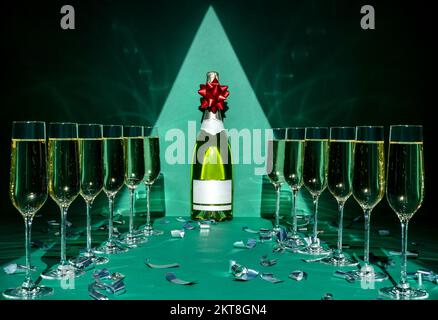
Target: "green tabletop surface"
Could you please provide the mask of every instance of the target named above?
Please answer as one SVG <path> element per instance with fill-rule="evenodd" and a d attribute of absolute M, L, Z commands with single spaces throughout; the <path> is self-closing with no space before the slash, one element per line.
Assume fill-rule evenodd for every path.
<path fill-rule="evenodd" d="M 97 266 L 96 269 L 108 268 L 110 272 L 119 272 L 125 275 L 126 293 L 118 296 L 108 295 L 110 299 L 281 299 L 320 299 L 325 293 L 331 293 L 335 299 L 378 299 L 378 288 L 393 285 L 390 280 L 375 284 L 375 289 L 362 289 L 359 281 L 352 284 L 333 276 L 334 271 L 342 268 L 328 266 L 318 263 L 306 263 L 300 260 L 306 256 L 289 252 L 277 253 L 272 251 L 275 242 L 260 242 L 252 249 L 238 249 L 233 247 L 233 242 L 254 237 L 252 234 L 242 231 L 242 227 L 247 226 L 253 229 L 272 227 L 270 220 L 259 218 L 236 218 L 231 221 L 212 225 L 208 233 L 201 233 L 199 229 L 185 231 L 185 238 L 172 238 L 169 230 L 181 228 L 182 223 L 177 221 L 175 215 L 155 220 L 155 226 L 165 232 L 162 236 L 151 237 L 149 241 L 142 246 L 121 254 L 109 256 L 110 262 L 105 265 Z M 62 289 L 59 281 L 42 280 L 37 278 L 39 273 L 58 261 L 59 245 L 48 250 L 36 249 L 32 252 L 33 263 L 38 269 L 34 276 L 40 283 L 54 288 L 54 294 L 47 299 L 91 299 L 88 293 L 88 286 L 92 281 L 92 270 L 75 280 L 74 289 Z M 229 260 L 234 260 L 243 265 L 261 272 L 269 272 L 285 282 L 274 284 L 270 283 L 260 278 L 245 282 L 235 281 L 229 271 Z M 2 233 L 1 253 L 3 258 L 14 252 L 24 252 L 18 228 L 16 233 L 11 231 L 8 236 Z M 356 226 L 356 231 L 345 229 L 345 242 L 351 246 L 346 252 L 359 257 L 361 253 L 360 226 Z M 0 290 L 19 285 L 23 279 L 23 274 L 6 275 L 1 269 L 0 274 Z M 426 259 L 409 259 L 408 269 L 412 271 L 422 268 L 436 267 L 437 259 L 430 257 Z M 73 236 L 68 239 L 68 255 L 75 255 L 84 243 L 84 236 Z M 336 229 L 321 221 L 320 226 L 324 233 L 320 234 L 323 240 L 331 239 L 328 244 L 335 245 Z M 166 271 L 172 271 L 181 279 L 198 281 L 195 285 L 187 286 L 170 283 L 165 278 Z M 180 267 L 171 269 L 153 269 L 146 267 L 144 262 L 147 257 L 154 264 L 180 263 Z M 385 256 L 389 250 L 379 245 L 383 240 L 373 238 L 371 251 L 377 256 Z M 308 279 L 300 282 L 288 278 L 289 273 L 296 270 L 302 270 L 308 273 Z M 278 259 L 278 263 L 270 267 L 264 267 L 259 264 L 261 256 L 266 254 L 272 259 Z M 424 286 L 430 294 L 430 299 L 438 299 L 438 286 L 425 282 Z M 390 276 L 397 282 L 399 275 L 399 259 L 395 258 L 396 265 L 387 269 Z M 105 239 L 106 234 L 102 231 L 93 231 L 94 243 L 97 244 Z M 45 243 L 57 243 L 59 238 L 45 234 Z M 389 236 L 384 240 L 391 248 L 398 239 Z M 24 263 L 24 256 L 7 262 Z M 95 217 L 95 227 L 103 223 L 102 218 Z M 137 216 L 135 221 L 137 225 L 144 221 L 144 217 Z M 34 238 L 43 239 L 44 233 L 42 232 Z M 350 267 L 343 270 L 355 269 Z M 412 285 L 417 286 L 415 280 Z"/>

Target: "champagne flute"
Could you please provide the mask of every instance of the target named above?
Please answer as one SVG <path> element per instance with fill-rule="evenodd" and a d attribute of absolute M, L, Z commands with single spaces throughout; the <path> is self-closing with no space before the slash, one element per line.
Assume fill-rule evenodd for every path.
<path fill-rule="evenodd" d="M 150 210 L 150 194 L 151 188 L 153 184 L 157 178 L 160 172 L 160 157 L 159 140 L 158 127 L 144 127 L 144 145 L 145 167 L 145 174 L 143 182 L 145 183 L 146 189 L 147 211 L 147 217 L 146 224 L 143 228 L 144 234 L 147 236 L 156 235 L 160 235 L 164 233 L 159 230 L 154 229 L 151 223 Z"/>
<path fill-rule="evenodd" d="M 23 299 L 27 300 L 40 298 L 49 295 L 53 293 L 53 289 L 48 287 L 38 285 L 32 280 L 31 269 L 31 229 L 33 219 L 36 213 L 44 204 L 48 196 L 47 183 L 46 154 L 46 130 L 44 122 L 12 122 L 12 136 L 11 157 L 10 178 L 9 195 L 14 206 L 20 213 L 24 219 L 25 229 L 26 272 L 24 282 L 18 288 L 6 289 L 3 293 L 3 297 L 11 299 Z"/>
<path fill-rule="evenodd" d="M 330 192 L 335 198 L 338 204 L 338 235 L 337 248 L 330 257 L 326 257 L 320 261 L 326 264 L 337 266 L 354 266 L 359 263 L 345 256 L 342 249 L 343 227 L 343 216 L 344 206 L 346 202 L 350 197 L 352 193 L 353 167 L 353 155 L 355 136 L 355 127 L 330 127 L 329 153 L 328 176 L 328 188 Z"/>
<path fill-rule="evenodd" d="M 108 198 L 109 206 L 108 240 L 97 250 L 109 254 L 115 254 L 128 251 L 128 249 L 120 244 L 115 238 L 113 234 L 113 230 L 114 200 L 116 195 L 122 187 L 124 183 L 125 173 L 124 153 L 123 134 L 123 126 L 119 125 L 103 125 L 103 148 L 104 170 L 104 180 L 103 189 Z"/>
<path fill-rule="evenodd" d="M 356 139 L 354 151 L 353 188 L 353 196 L 362 208 L 364 212 L 365 230 L 364 265 L 358 270 L 350 272 L 354 279 L 368 282 L 387 280 L 387 275 L 381 272 L 375 272 L 369 261 L 370 225 L 370 216 L 373 208 L 380 202 L 384 195 L 385 186 L 384 161 L 384 128 L 380 126 L 358 126 L 356 129 Z"/>
<path fill-rule="evenodd" d="M 285 150 L 284 163 L 284 176 L 285 180 L 292 190 L 293 200 L 291 211 L 292 225 L 292 230 L 288 237 L 291 241 L 297 245 L 305 245 L 297 231 L 297 216 L 296 212 L 297 202 L 297 195 L 303 184 L 303 169 L 304 155 L 305 133 L 305 128 L 287 128 L 286 131 Z"/>
<path fill-rule="evenodd" d="M 385 296 L 398 300 L 413 299 L 424 299 L 428 298 L 428 294 L 425 290 L 412 288 L 407 281 L 407 242 L 408 224 L 411 218 L 420 207 L 424 197 L 424 169 L 423 146 L 423 130 L 422 126 L 416 125 L 398 125 L 390 127 L 389 150 L 388 154 L 387 173 L 386 197 L 390 206 L 397 215 L 401 223 L 402 237 L 401 268 L 401 279 L 399 284 L 394 287 L 389 287 L 380 289 L 380 293 Z"/>
<path fill-rule="evenodd" d="M 103 166 L 102 125 L 96 124 L 78 124 L 79 145 L 80 157 L 80 193 L 86 203 L 86 228 L 87 232 L 86 249 L 82 252 L 83 256 L 70 261 L 73 265 L 81 265 L 85 260 L 90 259 L 95 265 L 104 264 L 109 261 L 107 257 L 96 256 L 95 251 L 92 247 L 91 226 L 91 207 L 95 199 L 102 189 L 103 185 Z"/>
<path fill-rule="evenodd" d="M 282 128 L 275 128 L 271 130 L 273 134 L 272 140 L 268 141 L 267 171 L 267 174 L 276 191 L 276 199 L 275 220 L 273 230 L 273 235 L 280 231 L 280 197 L 281 185 L 285 182 L 283 169 L 284 163 L 285 137 L 286 129 Z"/>
<path fill-rule="evenodd" d="M 320 195 L 325 189 L 327 185 L 328 157 L 328 144 L 329 132 L 327 127 L 307 127 L 305 133 L 305 148 L 303 174 L 304 184 L 306 188 L 312 196 L 313 200 L 314 210 L 313 235 L 310 239 L 310 244 L 303 250 L 298 251 L 303 254 L 320 255 L 328 255 L 332 251 L 324 249 L 320 244 L 320 241 L 317 234 L 317 226 L 318 204 Z"/>
<path fill-rule="evenodd" d="M 139 244 L 146 241 L 148 239 L 142 234 L 136 233 L 134 230 L 134 198 L 135 190 L 139 184 L 143 181 L 145 173 L 144 148 L 144 128 L 141 126 L 124 126 L 124 151 L 125 173 L 125 183 L 129 190 L 130 196 L 130 206 L 129 231 L 124 236 L 121 242 L 131 247 L 135 247 Z"/>
<path fill-rule="evenodd" d="M 72 277 L 76 277 L 85 274 L 83 270 L 68 263 L 66 256 L 66 223 L 68 208 L 78 195 L 80 190 L 79 146 L 78 139 L 78 127 L 76 123 L 49 123 L 49 130 L 48 154 L 49 158 L 49 191 L 50 195 L 60 208 L 61 214 L 61 255 L 59 264 L 41 275 L 44 279 L 59 280 Z"/>

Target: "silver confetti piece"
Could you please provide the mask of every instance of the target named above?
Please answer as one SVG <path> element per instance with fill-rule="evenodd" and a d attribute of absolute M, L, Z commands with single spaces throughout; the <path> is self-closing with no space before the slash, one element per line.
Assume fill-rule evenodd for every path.
<path fill-rule="evenodd" d="M 126 276 L 118 272 L 115 272 L 113 273 L 107 278 L 113 281 L 123 280 L 125 277 Z"/>
<path fill-rule="evenodd" d="M 259 273 L 258 271 L 251 269 L 237 263 L 233 260 L 230 260 L 230 270 L 229 268 L 230 273 L 232 273 L 235 278 L 235 280 L 242 281 L 246 281 L 251 280 L 257 277 Z"/>
<path fill-rule="evenodd" d="M 110 273 L 108 269 L 104 268 L 104 269 L 97 270 L 94 272 L 93 273 L 93 278 L 98 279 L 106 278 L 110 276 Z"/>
<path fill-rule="evenodd" d="M 95 288 L 105 290 L 106 292 L 107 288 L 107 284 L 106 284 L 100 280 L 96 280 L 94 283 Z"/>
<path fill-rule="evenodd" d="M 277 278 L 276 279 L 272 273 L 262 273 L 261 276 L 262 279 L 275 284 L 275 283 L 279 283 L 284 281 Z"/>
<path fill-rule="evenodd" d="M 389 230 L 383 229 L 379 229 L 381 230 L 378 230 L 379 235 L 382 236 L 389 236 L 390 234 Z"/>
<path fill-rule="evenodd" d="M 431 283 L 438 284 L 438 274 L 428 270 L 421 269 L 416 272 L 408 272 L 407 274 L 407 278 L 411 280 L 417 280 L 419 283 L 421 277 L 421 282 L 426 281 L 433 282 Z"/>
<path fill-rule="evenodd" d="M 3 269 L 6 274 L 10 274 L 25 273 L 27 269 L 27 267 L 26 266 L 13 263 L 6 265 Z M 36 267 L 35 266 L 31 266 L 30 270 L 32 271 L 36 271 Z"/>
<path fill-rule="evenodd" d="M 321 299 L 322 300 L 334 300 L 333 295 L 334 294 L 328 293 L 327 293 L 323 295 Z"/>
<path fill-rule="evenodd" d="M 238 241 L 234 242 L 233 246 L 236 248 L 252 249 L 253 248 L 256 246 L 257 240 L 252 238 L 251 238 L 247 240 L 246 243 L 243 241 Z"/>
<path fill-rule="evenodd" d="M 272 234 L 271 232 L 265 233 L 260 232 L 259 236 L 259 240 L 262 242 L 272 241 Z"/>
<path fill-rule="evenodd" d="M 267 255 L 263 255 L 260 260 L 260 263 L 261 265 L 266 267 L 275 265 L 277 263 L 277 259 L 275 259 L 269 260 Z"/>
<path fill-rule="evenodd" d="M 201 230 L 202 229 L 210 229 L 210 224 L 208 223 L 202 222 L 198 222 L 198 224 Z"/>
<path fill-rule="evenodd" d="M 154 269 L 160 269 L 171 268 L 175 268 L 181 266 L 177 263 L 165 264 L 158 265 L 160 264 L 153 264 L 149 262 L 151 260 L 147 259 L 145 261 L 146 266 L 147 266 Z"/>
<path fill-rule="evenodd" d="M 184 223 L 188 221 L 190 221 L 182 217 L 178 217 L 175 219 L 179 222 L 183 222 Z"/>
<path fill-rule="evenodd" d="M 191 230 L 195 229 L 195 227 L 192 223 L 192 221 L 188 221 L 184 223 L 183 226 L 184 229 Z"/>
<path fill-rule="evenodd" d="M 196 281 L 187 281 L 177 278 L 175 274 L 171 272 L 167 272 L 165 276 L 167 281 L 174 283 L 174 284 L 183 285 L 193 285 L 197 283 Z"/>
<path fill-rule="evenodd" d="M 255 230 L 248 228 L 250 227 L 245 226 L 241 228 L 243 229 L 242 230 L 249 233 L 257 234 L 260 232 Z"/>
<path fill-rule="evenodd" d="M 183 229 L 179 230 L 178 229 L 176 230 L 171 230 L 171 236 L 174 238 L 183 238 L 185 235 L 185 231 Z"/>
<path fill-rule="evenodd" d="M 96 289 L 95 283 L 93 283 L 88 286 L 88 290 L 89 294 L 93 299 L 98 300 L 109 300 L 108 297 L 97 290 Z"/>
<path fill-rule="evenodd" d="M 107 285 L 107 291 L 113 294 L 119 295 L 125 293 L 126 291 L 125 285 L 122 279 L 121 279 L 119 280 L 118 280 L 109 285 Z"/>
<path fill-rule="evenodd" d="M 406 253 L 407 257 L 418 257 L 418 253 L 414 252 L 407 251 Z M 400 256 L 401 254 L 401 252 L 395 251 L 389 251 L 388 254 L 394 256 Z"/>
<path fill-rule="evenodd" d="M 293 271 L 289 274 L 289 278 L 290 278 L 294 280 L 299 281 L 306 280 L 307 278 L 307 273 L 303 271 L 299 270 L 295 270 L 297 271 Z"/>

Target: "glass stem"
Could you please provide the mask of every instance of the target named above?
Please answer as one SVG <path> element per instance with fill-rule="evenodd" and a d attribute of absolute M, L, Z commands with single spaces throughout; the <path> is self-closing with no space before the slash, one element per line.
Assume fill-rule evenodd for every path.
<path fill-rule="evenodd" d="M 281 187 L 280 185 L 276 187 L 276 204 L 275 217 L 275 221 L 274 230 L 279 230 L 280 226 L 280 221 L 279 223 L 280 217 L 280 195 Z"/>
<path fill-rule="evenodd" d="M 31 233 L 32 219 L 34 218 L 26 216 L 24 219 L 25 221 L 25 243 L 26 265 L 26 269 L 25 280 L 22 286 L 28 289 L 31 289 L 34 285 L 31 274 Z"/>
<path fill-rule="evenodd" d="M 129 235 L 133 236 L 134 224 L 134 197 L 135 189 L 133 188 L 129 188 L 130 194 L 130 209 L 129 226 Z"/>
<path fill-rule="evenodd" d="M 111 244 L 113 241 L 113 220 L 114 202 L 114 196 L 110 196 L 108 197 L 109 203 L 109 213 L 108 232 L 108 242 Z"/>
<path fill-rule="evenodd" d="M 63 266 L 68 265 L 68 264 L 66 256 L 66 222 L 68 207 L 62 205 L 61 210 L 61 258 L 60 265 Z"/>
<path fill-rule="evenodd" d="M 92 201 L 87 201 L 86 204 L 86 216 L 87 214 L 86 221 L 87 225 L 86 226 L 87 230 L 86 231 L 87 237 L 86 252 L 88 253 L 92 253 L 91 244 L 91 216 L 90 212 L 92 204 Z"/>
<path fill-rule="evenodd" d="M 405 288 L 409 286 L 408 282 L 407 281 L 407 244 L 408 226 L 408 222 L 406 221 L 401 223 L 402 242 L 401 263 L 401 277 L 400 286 L 404 287 Z"/>
<path fill-rule="evenodd" d="M 297 204 L 296 205 L 297 199 L 298 189 L 294 189 L 292 190 L 293 196 L 292 215 L 292 233 L 294 236 L 297 235 L 297 214 L 296 210 Z"/>
<path fill-rule="evenodd" d="M 338 204 L 339 217 L 338 218 L 338 230 L 337 255 L 338 257 L 342 257 L 343 255 L 342 249 L 343 237 L 343 213 L 344 209 L 345 201 L 339 201 Z"/>
<path fill-rule="evenodd" d="M 313 233 L 312 242 L 313 244 L 317 244 L 318 242 L 318 233 L 317 224 L 318 218 L 317 220 L 318 212 L 318 207 L 319 195 L 314 195 L 313 197 L 314 215 Z"/>
<path fill-rule="evenodd" d="M 364 216 L 365 232 L 364 236 L 365 241 L 364 248 L 364 259 L 365 267 L 368 267 L 369 263 L 369 254 L 370 234 L 370 219 L 371 209 L 365 209 L 364 212 Z"/>
<path fill-rule="evenodd" d="M 150 196 L 151 186 L 150 184 L 146 184 L 146 197 L 147 209 L 147 213 L 146 228 L 148 229 L 152 229 L 151 223 L 150 210 Z"/>

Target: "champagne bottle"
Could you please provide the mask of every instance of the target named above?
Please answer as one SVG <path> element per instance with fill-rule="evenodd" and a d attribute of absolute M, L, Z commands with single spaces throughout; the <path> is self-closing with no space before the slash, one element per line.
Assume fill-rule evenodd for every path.
<path fill-rule="evenodd" d="M 218 105 L 211 101 L 209 107 L 203 110 L 202 124 L 196 142 L 194 149 L 191 171 L 191 194 L 192 210 L 191 219 L 196 220 L 213 219 L 217 221 L 222 221 L 231 220 L 233 216 L 233 174 L 231 148 L 229 144 L 227 134 L 224 128 L 222 117 L 223 104 Z M 222 93 L 222 103 L 228 95 L 227 87 L 219 85 L 217 72 L 207 72 L 207 85 L 212 91 Z M 212 100 L 210 95 L 210 101 L 214 100 L 214 93 Z"/>

